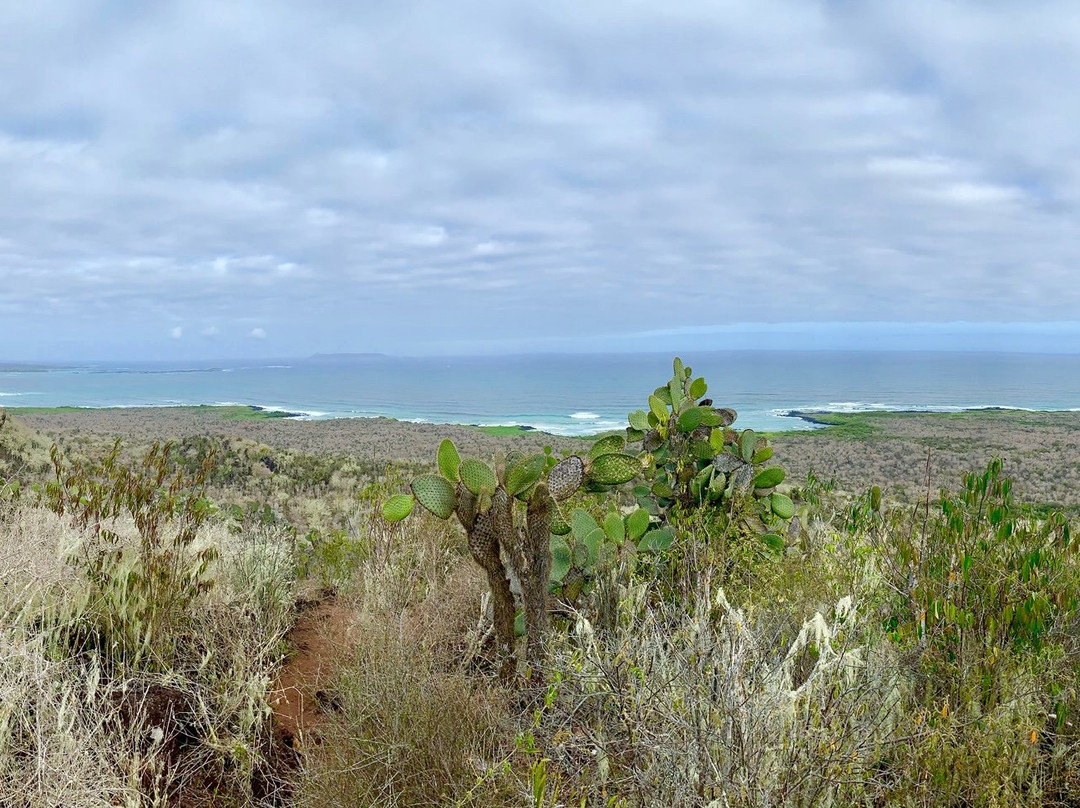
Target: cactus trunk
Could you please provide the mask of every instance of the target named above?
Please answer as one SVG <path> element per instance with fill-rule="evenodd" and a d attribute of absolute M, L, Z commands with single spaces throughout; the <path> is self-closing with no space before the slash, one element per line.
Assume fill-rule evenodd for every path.
<path fill-rule="evenodd" d="M 533 672 L 534 677 L 538 677 L 539 667 L 545 656 L 545 636 L 548 624 L 548 593 L 552 562 L 550 546 L 550 528 L 554 502 L 546 485 L 539 483 L 528 502 L 527 523 L 525 534 L 525 551 L 530 573 L 522 581 L 527 637 L 526 660 Z"/>

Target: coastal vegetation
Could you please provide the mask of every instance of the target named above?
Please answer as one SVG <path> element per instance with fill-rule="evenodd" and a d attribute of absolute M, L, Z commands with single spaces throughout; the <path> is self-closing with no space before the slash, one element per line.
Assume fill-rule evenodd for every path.
<path fill-rule="evenodd" d="M 1080 568 L 1076 530 L 1080 419 L 1069 413 L 868 414 L 835 416 L 826 430 L 765 438 L 736 428 L 735 414 L 706 400 L 704 384 L 679 365 L 620 433 L 588 441 L 384 421 L 337 425 L 229 418 L 212 412 L 0 414 L 0 805 L 453 806 L 1070 805 L 1080 800 Z M 510 600 L 475 559 L 479 531 L 516 575 Z M 477 520 L 508 505 L 510 517 L 488 532 Z M 514 544 L 541 532 L 545 543 Z"/>

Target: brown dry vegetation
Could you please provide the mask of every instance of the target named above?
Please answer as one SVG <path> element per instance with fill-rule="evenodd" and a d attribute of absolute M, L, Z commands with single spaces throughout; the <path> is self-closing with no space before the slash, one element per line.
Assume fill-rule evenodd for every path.
<path fill-rule="evenodd" d="M 731 548 L 711 537 L 706 523 L 688 525 L 671 569 L 619 567 L 607 571 L 552 627 L 546 691 L 516 691 L 499 681 L 488 655 L 489 620 L 483 575 L 469 557 L 460 531 L 421 512 L 393 527 L 375 516 L 379 504 L 405 481 L 386 461 L 429 464 L 440 439 L 451 436 L 466 455 L 488 456 L 504 447 L 570 449 L 582 443 L 538 434 L 494 438 L 473 429 L 366 419 L 327 422 L 227 421 L 211 410 L 143 410 L 32 413 L 0 430 L 0 484 L 20 478 L 22 495 L 0 494 L 0 804 L 16 806 L 399 806 L 676 806 L 869 805 L 1080 805 L 1080 730 L 1069 720 L 1080 714 L 1080 627 L 1075 616 L 1051 623 L 1035 652 L 965 631 L 959 645 L 946 622 L 919 640 L 906 596 L 909 578 L 924 574 L 931 589 L 939 567 L 916 568 L 896 548 L 916 541 L 920 558 L 955 563 L 956 540 L 902 508 L 877 514 L 852 496 L 877 483 L 893 496 L 922 497 L 928 448 L 935 502 L 938 484 L 956 488 L 962 471 L 981 470 L 991 455 L 1003 456 L 1023 499 L 1080 505 L 1080 414 L 982 413 L 854 417 L 830 433 L 777 435 L 776 456 L 798 485 L 810 470 L 850 492 L 836 498 L 808 489 L 802 528 L 781 559 L 765 562 L 753 548 Z M 87 590 L 77 551 L 88 536 L 41 505 L 26 484 L 40 478 L 50 442 L 85 455 L 101 455 L 117 436 L 127 440 L 129 461 L 155 440 L 176 439 L 185 464 L 213 448 L 221 465 L 208 490 L 221 509 L 201 530 L 197 545 L 220 548 L 209 572 L 215 584 L 192 604 L 190 619 L 175 636 L 176 665 L 164 671 L 105 669 L 43 629 Z M 1080 593 L 1076 561 L 1070 557 L 1046 579 L 1046 594 L 1062 608 Z M 946 568 L 939 597 L 978 616 L 997 604 L 961 600 Z M 1008 566 L 990 555 L 981 570 L 994 587 Z M 117 531 L 132 543 L 132 524 L 119 520 Z M 741 558 L 734 575 L 722 561 Z"/>

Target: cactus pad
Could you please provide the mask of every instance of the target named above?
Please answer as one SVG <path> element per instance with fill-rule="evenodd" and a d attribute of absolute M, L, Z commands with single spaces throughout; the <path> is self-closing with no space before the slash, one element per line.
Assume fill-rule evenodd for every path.
<path fill-rule="evenodd" d="M 460 464 L 460 457 L 454 443 L 449 439 L 444 439 L 440 444 L 437 453 L 437 463 L 440 473 L 448 480 L 452 482 L 458 482 L 458 472 Z"/>
<path fill-rule="evenodd" d="M 552 564 L 550 574 L 550 580 L 557 582 L 561 582 L 569 571 L 572 565 L 571 551 L 563 538 L 553 535 L 550 539 L 550 547 L 552 558 Z"/>
<path fill-rule="evenodd" d="M 771 511 L 778 517 L 782 519 L 789 519 L 793 517 L 795 511 L 794 504 L 790 498 L 783 494 L 774 492 L 771 496 Z"/>
<path fill-rule="evenodd" d="M 382 509 L 382 515 L 385 520 L 389 522 L 395 522 L 403 520 L 410 514 L 413 508 L 414 499 L 412 495 L 406 494 L 401 494 L 392 497 L 383 504 Z"/>
<path fill-rule="evenodd" d="M 497 480 L 494 472 L 486 463 L 472 458 L 469 458 L 461 462 L 458 472 L 461 481 L 469 491 L 479 497 L 484 489 L 492 494 L 497 486 Z M 486 510 L 481 507 L 481 511 Z"/>
<path fill-rule="evenodd" d="M 532 456 L 524 456 L 512 463 L 508 463 L 505 475 L 505 487 L 509 496 L 517 496 L 526 492 L 538 481 L 546 467 L 546 458 L 542 455 L 534 455 Z"/>
<path fill-rule="evenodd" d="M 552 496 L 557 502 L 567 499 L 580 487 L 584 477 L 584 461 L 576 455 L 572 455 L 559 462 L 551 469 L 548 479 L 548 485 Z"/>
<path fill-rule="evenodd" d="M 436 475 L 425 475 L 415 479 L 411 487 L 416 500 L 425 508 L 440 519 L 448 519 L 454 512 L 457 505 L 457 498 L 454 486 L 446 478 Z"/>
<path fill-rule="evenodd" d="M 619 434 L 612 434 L 604 437 L 596 441 L 590 450 L 589 455 L 590 458 L 595 458 L 603 455 L 622 452 L 625 447 L 625 440 L 623 436 Z"/>
<path fill-rule="evenodd" d="M 777 485 L 783 481 L 785 477 L 785 473 L 783 468 L 778 466 L 773 466 L 763 470 L 753 478 L 753 486 L 756 488 L 769 488 Z"/>
<path fill-rule="evenodd" d="M 617 485 L 630 481 L 642 471 L 641 461 L 635 456 L 624 454 L 606 454 L 593 459 L 588 472 L 588 476 L 590 480 L 603 485 Z"/>

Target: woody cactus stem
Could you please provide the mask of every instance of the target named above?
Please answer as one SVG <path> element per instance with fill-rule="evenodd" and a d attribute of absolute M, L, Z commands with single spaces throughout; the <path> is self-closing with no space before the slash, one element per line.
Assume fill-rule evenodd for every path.
<path fill-rule="evenodd" d="M 554 502 L 545 484 L 539 482 L 528 503 L 525 537 L 525 553 L 530 571 L 522 580 L 527 637 L 526 658 L 530 666 L 535 666 L 544 659 L 545 653 L 544 639 L 548 625 L 547 599 L 552 563 L 550 548 L 550 527 Z"/>
<path fill-rule="evenodd" d="M 500 674 L 504 679 L 512 678 L 515 667 L 515 661 L 513 652 L 515 636 L 515 605 L 506 570 L 500 557 L 498 536 L 496 528 L 497 518 L 494 507 L 486 513 L 477 515 L 471 525 L 466 527 L 469 548 L 474 558 L 487 575 L 493 606 L 493 625 L 501 661 Z"/>

